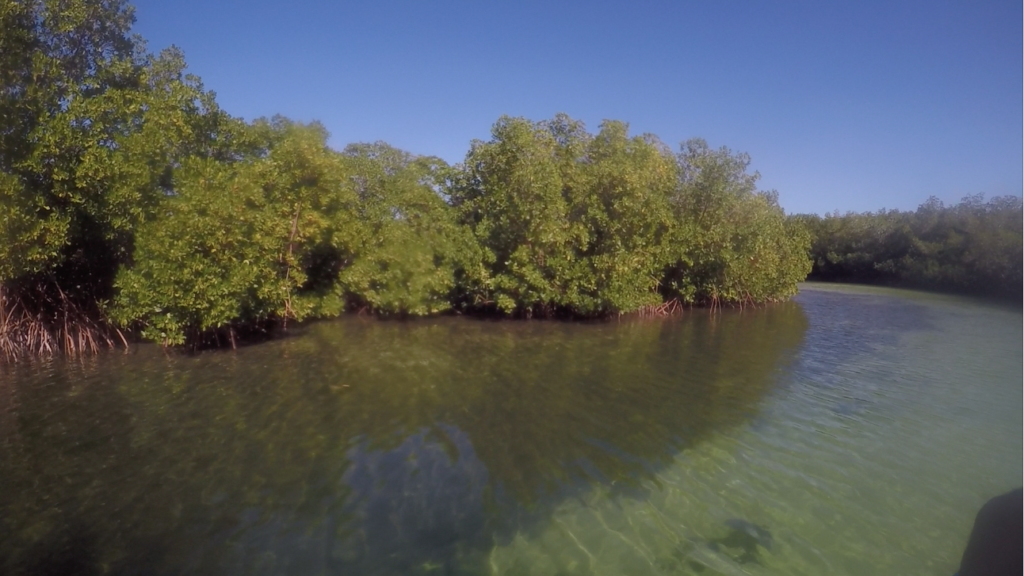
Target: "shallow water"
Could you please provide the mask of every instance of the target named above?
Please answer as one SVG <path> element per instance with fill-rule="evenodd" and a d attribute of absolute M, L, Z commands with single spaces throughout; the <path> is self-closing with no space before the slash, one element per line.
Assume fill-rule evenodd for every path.
<path fill-rule="evenodd" d="M 2 368 L 0 394 L 0 572 L 86 574 L 953 574 L 977 509 L 989 497 L 1020 485 L 1022 464 L 1022 319 L 1020 311 L 952 297 L 880 289 L 807 285 L 793 303 L 716 315 L 697 310 L 677 319 L 589 323 L 495 322 L 457 318 L 397 323 L 354 317 L 307 326 L 284 339 L 229 352 L 167 356 L 154 346 L 82 360 L 41 362 Z"/>

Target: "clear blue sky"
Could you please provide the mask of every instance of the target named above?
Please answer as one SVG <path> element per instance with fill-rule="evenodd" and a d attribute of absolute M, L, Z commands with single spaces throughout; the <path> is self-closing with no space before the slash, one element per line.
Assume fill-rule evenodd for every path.
<path fill-rule="evenodd" d="M 334 148 L 353 142 L 382 140 L 412 152 L 461 162 L 472 139 L 488 139 L 491 125 L 502 114 L 541 120 L 562 111 L 596 129 L 603 118 L 628 121 L 634 133 L 652 132 L 673 147 L 694 136 L 750 154 L 764 189 L 776 188 L 787 212 L 865 211 L 883 208 L 912 209 L 932 194 L 951 203 L 970 193 L 1020 196 L 1024 182 L 1022 91 L 1022 3 L 1018 0 L 841 1 L 739 0 L 482 2 L 384 0 L 375 2 L 138 0 L 136 28 L 156 51 L 173 43 L 183 49 L 192 72 L 200 76 L 227 112 L 249 119 L 280 114 L 302 121 L 318 119 L 329 129 Z"/>

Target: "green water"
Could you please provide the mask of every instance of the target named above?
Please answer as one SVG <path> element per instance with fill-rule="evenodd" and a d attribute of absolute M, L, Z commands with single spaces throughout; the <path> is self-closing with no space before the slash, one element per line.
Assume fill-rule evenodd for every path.
<path fill-rule="evenodd" d="M 793 302 L 758 310 L 686 313 L 682 318 L 585 323 L 486 321 L 457 318 L 402 322 L 353 317 L 304 327 L 286 338 L 229 352 L 182 356 L 147 347 L 75 361 L 58 360 L 0 367 L 0 572 L 7 574 L 896 574 L 949 575 L 955 571 L 975 513 L 987 498 L 1022 484 L 1022 313 L 963 299 L 910 292 L 807 285 Z"/>

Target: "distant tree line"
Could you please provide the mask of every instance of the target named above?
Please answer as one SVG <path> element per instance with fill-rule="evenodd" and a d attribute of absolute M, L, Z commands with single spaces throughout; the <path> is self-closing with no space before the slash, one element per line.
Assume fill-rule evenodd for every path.
<path fill-rule="evenodd" d="M 494 125 L 490 141 L 472 143 L 464 162 L 451 167 L 437 158 L 416 156 L 382 143 L 354 144 L 338 152 L 328 147 L 324 127 L 277 118 L 246 123 L 225 113 L 196 77 L 186 74 L 183 56 L 174 48 L 152 56 L 131 30 L 134 10 L 122 0 L 5 0 L 0 11 L 0 346 L 8 356 L 30 351 L 93 349 L 135 335 L 167 344 L 233 343 L 236 337 L 271 325 L 359 310 L 389 315 L 423 315 L 452 311 L 526 316 L 593 317 L 640 311 L 658 313 L 680 306 L 760 303 L 789 297 L 809 271 L 809 237 L 803 227 L 787 220 L 774 193 L 758 191 L 747 156 L 692 139 L 675 154 L 652 135 L 630 136 L 625 123 L 608 121 L 595 134 L 563 114 L 542 123 L 504 116 Z"/>
<path fill-rule="evenodd" d="M 812 238 L 811 252 L 813 267 L 809 278 L 815 280 L 882 284 L 1006 298 L 1020 302 L 1022 298 L 1022 257 L 1024 212 L 1021 198 L 1010 196 L 993 197 L 987 201 L 981 193 L 963 198 L 959 204 L 947 206 L 933 196 L 915 211 L 884 210 L 874 213 L 790 216 L 791 220 L 805 226 Z"/>

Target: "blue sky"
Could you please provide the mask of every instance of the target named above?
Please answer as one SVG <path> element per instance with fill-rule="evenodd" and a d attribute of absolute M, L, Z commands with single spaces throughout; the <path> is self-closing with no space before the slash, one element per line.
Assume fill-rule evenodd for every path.
<path fill-rule="evenodd" d="M 280 114 L 302 121 L 319 120 L 326 126 L 337 149 L 351 142 L 383 140 L 412 152 L 461 162 L 472 139 L 488 139 L 491 124 L 503 114 L 541 120 L 563 111 L 595 131 L 603 118 L 628 121 L 634 133 L 652 132 L 674 148 L 691 136 L 750 154 L 764 189 L 775 188 L 787 212 L 863 211 L 884 208 L 912 209 L 932 194 L 951 203 L 970 193 L 1020 196 L 1024 182 L 1022 63 L 1022 2 L 1005 0 L 911 1 L 611 1 L 484 2 L 383 0 L 378 2 L 137 0 L 137 29 L 156 51 L 173 43 L 183 49 L 192 72 L 200 76 L 227 112 L 249 119 Z"/>

